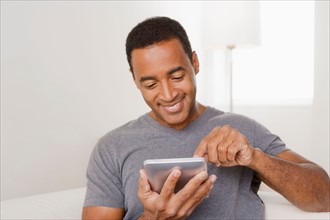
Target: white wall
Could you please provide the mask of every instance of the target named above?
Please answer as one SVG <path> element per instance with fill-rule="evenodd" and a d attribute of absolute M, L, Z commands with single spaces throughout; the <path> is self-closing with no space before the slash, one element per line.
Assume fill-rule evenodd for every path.
<path fill-rule="evenodd" d="M 110 130 L 146 112 L 148 109 L 133 82 L 126 59 L 125 50 L 125 40 L 128 33 L 134 25 L 148 17 L 158 15 L 167 15 L 180 20 L 187 30 L 193 43 L 199 41 L 199 31 L 200 11 L 198 2 L 183 2 L 179 3 L 167 2 L 125 2 L 101 1 L 97 2 L 79 1 L 1 1 L 1 200 L 46 192 L 83 186 L 85 185 L 85 172 L 90 153 L 98 138 Z M 184 7 L 187 13 L 183 13 Z"/>
<path fill-rule="evenodd" d="M 326 169 L 329 174 L 330 164 L 329 160 L 330 156 L 329 137 L 329 99 L 330 101 L 329 92 L 329 59 L 330 61 L 329 52 L 330 48 L 329 41 L 330 37 L 329 34 L 330 20 L 329 15 L 330 5 L 330 1 L 316 1 L 315 15 L 316 13 L 315 22 L 315 62 L 314 93 L 315 94 L 312 112 L 312 143 L 311 148 L 312 154 L 312 159 L 316 161 Z"/>
<path fill-rule="evenodd" d="M 329 161 L 330 150 L 329 149 L 329 1 L 315 1 L 315 53 L 314 84 L 314 95 L 313 104 L 309 105 L 271 106 L 235 106 L 235 112 L 250 116 L 263 124 L 273 132 L 279 135 L 286 143 L 293 150 L 323 167 L 329 173 L 330 168 Z M 299 78 L 296 82 L 299 83 Z"/>

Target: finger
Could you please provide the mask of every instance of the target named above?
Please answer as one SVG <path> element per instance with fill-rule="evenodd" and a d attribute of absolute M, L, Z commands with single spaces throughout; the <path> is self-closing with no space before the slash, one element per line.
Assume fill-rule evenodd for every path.
<path fill-rule="evenodd" d="M 194 156 L 195 157 L 203 157 L 204 155 L 204 154 L 208 153 L 208 143 L 209 143 L 211 139 L 213 139 L 221 128 L 222 127 L 214 127 L 211 132 L 203 138 L 198 146 L 195 151 Z"/>
<path fill-rule="evenodd" d="M 143 197 L 147 195 L 152 192 L 151 189 L 150 185 L 148 181 L 147 176 L 143 168 L 142 170 L 141 168 L 140 173 L 139 184 L 139 188 L 138 192 L 140 199 L 142 195 Z"/>
<path fill-rule="evenodd" d="M 238 141 L 234 141 L 228 148 L 227 153 L 227 161 L 230 162 L 234 162 L 239 151 L 239 147 L 240 143 Z"/>
<path fill-rule="evenodd" d="M 216 164 L 218 166 L 220 166 L 221 165 L 219 159 L 218 146 L 226 139 L 227 133 L 227 128 L 225 127 L 218 127 L 214 129 L 213 129 L 212 133 L 213 135 L 209 140 L 207 147 L 208 151 L 209 162 Z"/>
<path fill-rule="evenodd" d="M 248 149 L 253 149 L 248 147 L 248 144 L 245 139 L 241 136 L 233 142 L 228 149 L 227 154 L 227 160 L 229 160 L 225 163 L 222 163 L 223 167 L 224 166 L 245 165 L 250 163 L 251 159 L 251 150 Z"/>
<path fill-rule="evenodd" d="M 254 148 L 250 145 L 248 141 L 245 137 L 240 137 L 241 141 L 237 141 L 237 152 L 235 156 L 235 162 L 240 165 L 246 166 L 247 165 L 251 162 L 251 158 L 253 153 Z"/>
<path fill-rule="evenodd" d="M 238 140 L 240 134 L 239 131 L 228 126 L 224 126 L 226 127 L 223 127 L 223 132 L 226 134 L 225 137 L 221 143 L 219 143 L 218 150 L 218 158 L 220 162 L 221 163 L 225 163 L 229 161 L 232 161 L 233 157 L 234 159 L 237 152 L 237 150 L 236 149 L 233 144 Z M 235 148 L 230 149 L 232 147 L 234 147 Z M 230 156 L 230 158 L 227 157 Z"/>
<path fill-rule="evenodd" d="M 177 169 L 176 169 L 172 171 L 166 180 L 163 186 L 160 194 L 163 199 L 165 202 L 169 200 L 171 197 L 173 195 L 176 184 L 178 181 L 181 175 L 181 171 Z"/>
<path fill-rule="evenodd" d="M 177 198 L 178 197 L 180 201 L 187 201 L 195 192 L 202 183 L 208 179 L 208 175 L 206 171 L 202 171 L 196 175 L 190 180 L 188 182 L 177 194 Z"/>
<path fill-rule="evenodd" d="M 197 147 L 194 153 L 193 157 L 203 157 L 206 153 L 207 155 L 207 135 L 200 143 Z"/>
<path fill-rule="evenodd" d="M 210 133 L 204 137 L 196 149 L 194 155 L 194 157 L 203 157 L 207 154 L 208 154 L 206 159 L 209 161 L 208 159 L 210 158 L 209 147 L 211 139 L 212 141 L 215 138 L 218 132 L 221 128 L 222 127 L 215 127 Z"/>
<path fill-rule="evenodd" d="M 237 130 L 233 128 L 228 137 L 228 141 L 223 144 L 220 148 L 219 151 L 223 150 L 222 147 L 227 150 L 224 150 L 223 155 L 222 153 L 219 159 L 219 160 L 223 160 L 223 164 L 225 162 L 235 162 L 238 155 L 243 148 L 241 147 L 246 145 L 246 140 L 242 134 Z M 221 157 L 222 155 L 223 157 L 222 159 Z"/>
<path fill-rule="evenodd" d="M 205 153 L 204 156 L 203 156 L 206 161 L 209 161 L 209 158 L 208 153 Z"/>
<path fill-rule="evenodd" d="M 235 130 L 230 128 L 230 129 L 225 131 L 227 134 L 225 138 L 220 142 L 217 148 L 218 152 L 218 159 L 220 162 L 221 163 L 225 163 L 229 161 L 230 161 L 228 157 L 228 150 L 232 147 L 234 147 L 233 144 L 236 140 L 238 135 L 238 132 Z M 235 151 L 235 148 L 231 149 L 231 150 Z"/>
<path fill-rule="evenodd" d="M 209 194 L 213 188 L 215 182 L 217 178 L 215 175 L 211 175 L 204 183 L 202 183 L 190 199 L 182 206 L 178 212 L 178 215 L 181 216 L 189 216 L 192 212 L 204 199 L 208 197 Z"/>
<path fill-rule="evenodd" d="M 220 164 L 218 154 L 218 144 L 222 141 L 224 137 L 221 135 L 222 136 L 218 136 L 212 137 L 214 138 L 210 140 L 207 146 L 208 146 L 208 161 L 215 164 L 215 165 L 219 166 Z"/>

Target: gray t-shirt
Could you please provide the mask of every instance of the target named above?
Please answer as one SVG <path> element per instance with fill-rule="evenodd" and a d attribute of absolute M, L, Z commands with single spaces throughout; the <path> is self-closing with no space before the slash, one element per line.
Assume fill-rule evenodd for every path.
<path fill-rule="evenodd" d="M 139 170 L 143 165 L 143 161 L 147 159 L 192 157 L 195 150 L 203 138 L 216 126 L 222 126 L 227 124 L 237 129 L 248 138 L 252 145 L 271 155 L 276 155 L 287 149 L 285 145 L 279 137 L 269 132 L 266 128 L 255 121 L 240 115 L 227 113 L 208 107 L 205 111 L 194 121 L 182 130 L 177 130 L 163 126 L 146 114 L 108 133 L 99 140 L 91 156 L 87 172 L 87 188 L 84 206 L 105 206 L 125 209 L 125 219 L 137 219 L 143 212 L 143 207 L 137 195 L 138 189 Z M 244 166 L 226 167 L 217 167 L 208 163 L 208 174 L 215 174 L 218 178 L 208 198 L 203 201 L 193 212 L 189 219 L 264 219 L 264 206 L 257 194 L 260 183 L 253 170 Z"/>

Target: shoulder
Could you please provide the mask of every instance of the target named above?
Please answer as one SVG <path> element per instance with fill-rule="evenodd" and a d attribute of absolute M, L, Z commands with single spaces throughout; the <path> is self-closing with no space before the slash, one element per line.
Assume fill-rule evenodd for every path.
<path fill-rule="evenodd" d="M 141 132 L 146 132 L 147 125 L 144 119 L 145 114 L 138 118 L 130 121 L 108 132 L 99 138 L 96 144 L 93 149 L 92 153 L 92 157 L 106 158 L 107 157 L 118 157 L 122 151 L 128 151 L 130 146 L 133 146 L 134 141 L 138 138 L 145 135 L 141 135 Z"/>
<path fill-rule="evenodd" d="M 288 149 L 285 144 L 278 135 L 274 134 L 267 128 L 262 124 L 251 118 L 240 114 L 232 113 L 223 113 L 210 119 L 210 121 L 214 120 L 211 126 L 219 126 L 228 125 L 238 130 L 248 138 L 251 144 L 255 147 L 259 148 L 263 151 L 267 153 L 272 155 L 276 155 Z"/>
<path fill-rule="evenodd" d="M 134 120 L 132 120 L 110 131 L 101 137 L 100 140 L 101 143 L 107 143 L 110 141 L 118 141 L 126 139 L 129 137 L 136 136 L 140 134 L 138 133 L 144 132 L 148 129 L 150 129 L 145 120 L 146 115 L 143 115 L 138 118 Z"/>
<path fill-rule="evenodd" d="M 211 109 L 213 113 L 213 116 L 209 118 L 207 123 L 210 128 L 221 126 L 228 125 L 236 129 L 243 134 L 248 137 L 248 138 L 253 144 L 260 145 L 259 142 L 264 146 L 264 141 L 271 142 L 279 137 L 271 133 L 265 126 L 253 119 L 247 116 L 241 114 L 224 112 L 215 109 Z"/>
<path fill-rule="evenodd" d="M 218 126 L 229 125 L 239 130 L 243 130 L 247 129 L 249 130 L 254 129 L 255 126 L 260 124 L 251 118 L 240 114 L 227 112 L 224 112 L 220 110 L 210 107 L 208 107 L 209 116 L 208 118 L 208 122 L 213 123 L 214 123 Z"/>

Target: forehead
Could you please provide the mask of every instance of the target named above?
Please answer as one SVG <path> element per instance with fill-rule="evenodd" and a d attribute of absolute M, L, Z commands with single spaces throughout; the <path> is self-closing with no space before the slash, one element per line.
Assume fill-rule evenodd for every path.
<path fill-rule="evenodd" d="M 180 66 L 184 66 L 189 65 L 189 59 L 182 46 L 179 40 L 175 39 L 171 39 L 171 40 L 159 42 L 159 43 L 151 45 L 145 48 L 137 49 L 132 50 L 132 65 L 135 76 L 142 74 L 151 74 L 164 71 L 165 72 L 174 67 Z"/>

